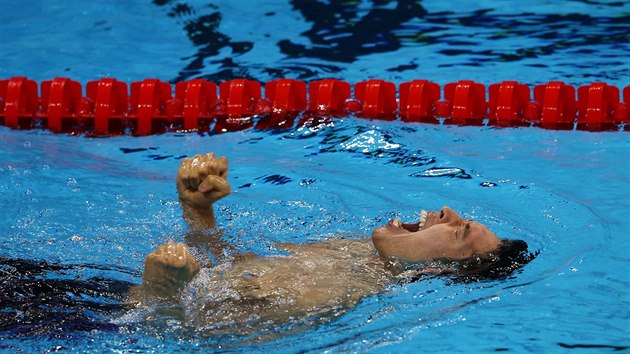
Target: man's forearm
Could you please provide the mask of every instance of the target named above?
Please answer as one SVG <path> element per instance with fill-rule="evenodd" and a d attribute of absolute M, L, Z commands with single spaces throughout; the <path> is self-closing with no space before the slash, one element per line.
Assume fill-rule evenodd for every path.
<path fill-rule="evenodd" d="M 201 208 L 193 208 L 183 203 L 180 203 L 182 207 L 184 219 L 187 221 L 191 228 L 196 229 L 210 229 L 216 227 L 216 221 L 212 204 L 207 208 L 199 209 Z"/>

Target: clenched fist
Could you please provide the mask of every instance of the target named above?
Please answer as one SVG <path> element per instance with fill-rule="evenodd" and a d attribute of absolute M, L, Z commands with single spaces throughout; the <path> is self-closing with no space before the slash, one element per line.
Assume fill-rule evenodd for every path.
<path fill-rule="evenodd" d="M 165 298 L 170 298 L 177 295 L 182 288 L 199 272 L 200 267 L 185 245 L 181 243 L 175 243 L 170 241 L 166 244 L 162 245 L 155 251 L 149 254 L 145 260 L 145 267 L 143 275 L 143 286 L 145 295 L 152 297 Z"/>
<path fill-rule="evenodd" d="M 209 227 L 214 227 L 215 223 L 212 205 L 215 202 L 231 193 L 231 188 L 226 178 L 228 173 L 228 160 L 224 157 L 217 158 L 214 153 L 211 152 L 204 155 L 196 155 L 192 158 L 187 158 L 182 161 L 177 174 L 177 188 L 186 220 L 194 226 Z"/>

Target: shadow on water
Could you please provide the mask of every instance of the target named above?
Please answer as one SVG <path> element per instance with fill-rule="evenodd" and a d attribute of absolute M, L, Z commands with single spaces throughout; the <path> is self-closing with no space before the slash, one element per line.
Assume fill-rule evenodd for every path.
<path fill-rule="evenodd" d="M 119 326 L 111 323 L 111 316 L 125 310 L 124 299 L 133 283 L 98 276 L 82 279 L 76 273 L 86 269 L 105 271 L 112 270 L 90 265 L 62 265 L 41 261 L 0 257 L 0 338 L 6 339 L 37 336 L 60 338 L 73 338 L 77 333 L 95 330 L 106 331 L 117 331 Z"/>

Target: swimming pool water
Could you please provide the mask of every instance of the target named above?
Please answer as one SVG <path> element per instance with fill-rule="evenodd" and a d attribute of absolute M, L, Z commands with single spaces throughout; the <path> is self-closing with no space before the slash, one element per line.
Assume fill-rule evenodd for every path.
<path fill-rule="evenodd" d="M 0 350 L 34 352 L 52 350 L 162 352 L 204 350 L 235 352 L 338 352 L 484 352 L 508 350 L 520 352 L 607 351 L 629 348 L 630 194 L 630 144 L 627 134 L 447 126 L 374 121 L 345 117 L 317 130 L 301 127 L 272 132 L 251 130 L 216 135 L 174 134 L 138 138 L 124 137 L 93 139 L 56 135 L 43 131 L 14 131 L 0 126 L 0 221 L 1 297 Z M 262 81 L 283 76 L 311 79 L 334 76 L 353 82 L 374 77 L 398 81 L 424 77 L 442 83 L 468 78 L 488 83 L 515 78 L 531 85 L 558 78 L 575 86 L 600 80 L 622 87 L 630 82 L 623 56 L 628 54 L 627 4 L 612 2 L 569 2 L 562 8 L 530 2 L 532 9 L 483 3 L 447 8 L 435 3 L 384 2 L 382 10 L 419 6 L 427 13 L 398 23 L 385 21 L 383 38 L 342 27 L 321 28 L 326 13 L 310 12 L 307 2 L 273 3 L 254 7 L 232 2 L 223 4 L 188 3 L 190 10 L 177 10 L 177 3 L 156 3 L 26 4 L 1 13 L 3 43 L 8 43 L 0 64 L 0 76 L 24 75 L 39 81 L 63 74 L 84 82 L 106 74 L 127 81 L 156 76 L 166 79 L 202 76 L 216 80 L 245 75 Z M 362 236 L 395 215 L 412 219 L 420 209 L 436 209 L 446 204 L 488 225 L 502 237 L 525 239 L 540 256 L 508 280 L 456 285 L 439 278 L 390 288 L 325 323 L 288 323 L 274 329 L 283 334 L 272 341 L 257 342 L 245 337 L 212 337 L 167 317 L 146 321 L 142 314 L 122 308 L 120 294 L 133 283 L 139 283 L 145 255 L 167 239 L 183 240 L 185 230 L 174 186 L 174 175 L 181 158 L 209 150 L 228 157 L 233 194 L 217 204 L 217 217 L 228 241 L 240 250 L 270 254 L 277 242 L 310 242 L 341 235 Z M 370 2 L 335 9 L 345 21 L 367 25 L 387 17 L 374 12 Z M 203 39 L 191 35 L 190 24 L 215 23 Z M 68 28 L 50 31 L 52 20 L 67 21 Z M 197 44 L 211 38 L 225 38 L 217 44 Z M 334 56 L 337 46 L 353 49 Z M 355 48 L 345 37 L 360 43 Z"/>
<path fill-rule="evenodd" d="M 217 82 L 238 77 L 249 77 L 265 82 L 283 76 L 307 80 L 336 77 L 353 83 L 375 77 L 400 82 L 424 77 L 440 84 L 466 79 L 488 84 L 505 80 L 515 80 L 531 85 L 558 79 L 575 86 L 599 81 L 622 87 L 628 85 L 630 70 L 625 59 L 630 49 L 628 27 L 629 5 L 622 1 L 570 1 L 560 4 L 536 0 L 524 3 L 512 1 L 497 5 L 494 1 L 458 2 L 400 0 L 396 1 L 315 2 L 304 0 L 262 2 L 253 6 L 246 0 L 206 2 L 157 0 L 116 3 L 106 1 L 45 3 L 30 1 L 7 0 L 2 2 L 0 41 L 4 42 L 0 77 L 20 75 L 38 81 L 65 75 L 83 83 L 101 77 L 113 77 L 129 83 L 154 76 L 164 80 L 181 80 L 200 76 Z"/>

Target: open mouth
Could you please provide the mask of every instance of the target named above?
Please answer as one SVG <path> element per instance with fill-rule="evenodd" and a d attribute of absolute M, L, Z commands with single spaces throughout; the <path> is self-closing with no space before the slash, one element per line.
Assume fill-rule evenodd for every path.
<path fill-rule="evenodd" d="M 400 219 L 390 220 L 388 224 L 397 228 L 405 230 L 409 232 L 416 232 L 422 229 L 425 225 L 427 217 L 427 211 L 423 210 L 420 213 L 420 218 L 419 222 L 415 223 L 403 223 Z"/>

